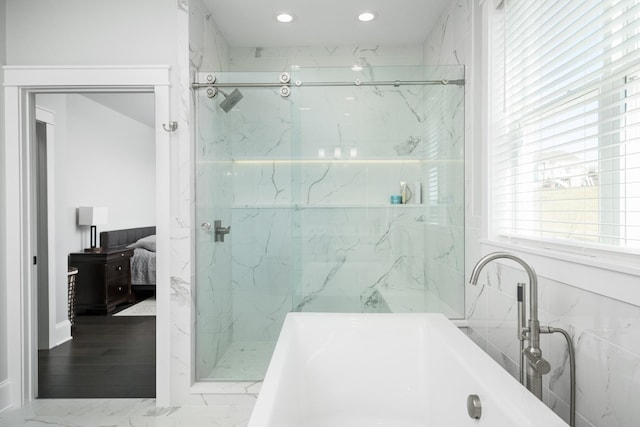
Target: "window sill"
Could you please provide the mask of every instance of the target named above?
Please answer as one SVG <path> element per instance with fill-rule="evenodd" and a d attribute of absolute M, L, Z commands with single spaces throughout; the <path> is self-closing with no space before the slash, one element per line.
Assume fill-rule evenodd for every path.
<path fill-rule="evenodd" d="M 640 307 L 640 266 L 631 265 L 626 263 L 617 263 L 611 259 L 604 260 L 596 256 L 579 255 L 552 249 L 533 247 L 518 243 L 483 240 L 480 245 L 484 254 L 495 251 L 506 251 L 514 253 L 527 261 L 535 270 L 538 276 L 559 282 L 594 293 L 635 305 Z"/>

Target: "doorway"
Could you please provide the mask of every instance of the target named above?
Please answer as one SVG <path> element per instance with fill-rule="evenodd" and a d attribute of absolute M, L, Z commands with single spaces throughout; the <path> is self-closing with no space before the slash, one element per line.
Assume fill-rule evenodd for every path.
<path fill-rule="evenodd" d="M 37 271 L 32 264 L 36 247 L 34 240 L 37 228 L 35 221 L 35 193 L 31 177 L 34 166 L 31 155 L 34 138 L 35 93 L 55 93 L 74 91 L 112 92 L 143 91 L 153 93 L 155 98 L 156 198 L 155 206 L 156 216 L 158 265 L 156 294 L 158 307 L 156 337 L 157 341 L 156 362 L 156 401 L 158 405 L 169 405 L 169 302 L 169 245 L 170 167 L 169 144 L 172 135 L 162 129 L 162 122 L 169 123 L 169 67 L 91 67 L 48 68 L 44 67 L 5 67 L 5 110 L 6 142 L 4 204 L 6 208 L 6 255 L 7 269 L 2 281 L 16 285 L 7 287 L 7 317 L 16 327 L 8 331 L 8 347 L 13 349 L 8 355 L 8 365 L 11 405 L 19 407 L 37 397 Z"/>
<path fill-rule="evenodd" d="M 95 291 L 104 303 L 105 294 L 117 311 L 126 305 L 140 303 L 146 295 L 126 282 L 127 295 L 117 306 L 100 277 L 88 281 L 86 276 L 94 261 L 101 263 L 108 254 L 85 253 L 89 245 L 89 227 L 81 225 L 76 211 L 82 206 L 101 206 L 109 212 L 103 224 L 98 226 L 98 232 L 132 228 L 139 226 L 155 226 L 155 121 L 153 92 L 94 92 L 35 93 L 36 111 L 36 178 L 38 311 L 38 398 L 155 398 L 155 315 L 113 317 L 111 313 L 86 313 L 71 302 L 77 294 L 81 297 Z M 50 112 L 56 124 L 46 133 L 47 124 L 37 120 L 41 110 Z M 72 263 L 73 256 L 88 261 L 78 265 Z M 67 268 L 72 266 L 81 272 L 70 276 Z M 122 273 L 116 280 L 124 282 L 127 276 Z"/>

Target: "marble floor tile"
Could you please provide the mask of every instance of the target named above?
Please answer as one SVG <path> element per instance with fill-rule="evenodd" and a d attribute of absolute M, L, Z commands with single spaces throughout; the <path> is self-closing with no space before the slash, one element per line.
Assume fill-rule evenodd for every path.
<path fill-rule="evenodd" d="M 235 381 L 242 380 L 263 380 L 272 354 L 275 346 L 275 341 L 255 341 L 253 342 L 235 342 L 230 345 L 229 348 L 218 362 L 212 372 L 210 378 L 221 380 L 231 380 Z"/>
<path fill-rule="evenodd" d="M 213 427 L 246 427 L 252 410 L 252 406 L 224 405 L 171 407 L 165 408 L 156 407 L 154 399 L 39 399 L 22 408 L 10 410 L 0 413 L 0 427 L 46 426 L 61 427 L 180 427 L 184 426 Z"/>

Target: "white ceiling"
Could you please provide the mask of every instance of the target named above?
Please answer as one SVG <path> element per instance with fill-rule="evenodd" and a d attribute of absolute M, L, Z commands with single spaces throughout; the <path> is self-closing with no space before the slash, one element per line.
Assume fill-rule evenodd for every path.
<path fill-rule="evenodd" d="M 203 0 L 230 46 L 249 47 L 268 47 L 369 44 L 381 44 L 390 45 L 423 43 L 437 20 L 451 0 Z M 291 24 L 280 24 L 273 17 L 282 10 L 293 13 L 296 18 Z M 366 23 L 359 22 L 356 17 L 361 11 L 373 11 L 379 16 L 376 20 Z"/>

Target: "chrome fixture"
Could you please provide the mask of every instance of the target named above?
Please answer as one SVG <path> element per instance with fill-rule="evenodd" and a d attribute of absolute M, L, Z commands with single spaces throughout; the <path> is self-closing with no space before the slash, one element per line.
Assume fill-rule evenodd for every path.
<path fill-rule="evenodd" d="M 472 271 L 470 281 L 471 285 L 476 285 L 479 277 L 480 272 L 488 262 L 498 259 L 508 259 L 519 263 L 525 270 L 529 279 L 529 314 L 528 327 L 526 328 L 519 324 L 521 316 L 518 317 L 520 341 L 528 340 L 529 345 L 522 351 L 521 360 L 527 359 L 525 380 L 524 385 L 537 397 L 542 400 L 542 375 L 547 374 L 550 370 L 550 364 L 542 357 L 542 353 L 540 347 L 540 327 L 538 317 L 538 301 L 537 278 L 534 269 L 521 259 L 513 254 L 500 252 L 495 252 L 487 255 L 479 260 Z M 521 380 L 523 376 L 522 371 L 523 367 L 521 362 Z M 524 300 L 520 305 L 524 306 Z"/>
<path fill-rule="evenodd" d="M 546 334 L 561 333 L 564 337 L 567 343 L 569 355 L 570 373 L 570 420 L 569 424 L 571 427 L 575 427 L 576 401 L 576 397 L 575 354 L 573 343 L 571 337 L 567 331 L 556 327 L 544 326 L 540 328 L 540 333 Z"/>
<path fill-rule="evenodd" d="M 215 220 L 214 223 L 214 241 L 217 242 L 224 242 L 224 235 L 230 233 L 230 226 L 224 227 L 223 228 L 221 224 L 221 220 Z"/>
<path fill-rule="evenodd" d="M 287 97 L 291 94 L 291 90 L 289 86 L 281 86 L 279 92 L 279 93 L 281 96 L 286 98 Z"/>
<path fill-rule="evenodd" d="M 219 105 L 222 110 L 227 113 L 235 106 L 236 106 L 243 97 L 242 93 L 236 88 L 229 95 L 221 89 L 212 87 L 208 87 L 206 92 L 208 97 L 212 98 L 216 97 L 218 93 L 221 93 L 225 98 Z"/>
<path fill-rule="evenodd" d="M 542 352 L 540 348 L 540 334 L 562 333 L 565 337 L 569 346 L 571 387 L 570 427 L 575 427 L 575 357 L 571 338 L 565 330 L 548 326 L 540 327 L 538 316 L 538 290 L 537 275 L 532 267 L 516 255 L 504 252 L 494 252 L 485 256 L 478 261 L 472 271 L 469 283 L 477 286 L 480 272 L 489 262 L 499 259 L 508 259 L 521 265 L 527 273 L 529 281 L 529 317 L 527 326 L 525 310 L 526 301 L 523 283 L 517 283 L 518 319 L 517 334 L 520 341 L 520 382 L 537 397 L 542 401 L 542 376 L 550 372 L 551 368 L 549 362 L 542 357 Z M 525 347 L 524 341 L 528 341 L 528 346 Z"/>
<path fill-rule="evenodd" d="M 225 98 L 220 104 L 220 108 L 227 114 L 243 97 L 242 93 L 236 88 L 229 94 L 218 87 L 213 87 L 216 83 L 216 76 L 210 72 L 203 75 L 206 83 L 195 83 L 191 86 L 195 89 L 202 87 L 207 87 L 206 93 L 209 98 L 215 98 L 220 92 Z"/>
<path fill-rule="evenodd" d="M 176 131 L 178 127 L 178 123 L 175 121 L 170 121 L 167 126 L 166 122 L 162 124 L 163 129 L 168 132 L 174 132 Z"/>
<path fill-rule="evenodd" d="M 243 96 L 240 91 L 236 88 L 229 94 L 227 94 L 220 89 L 217 90 L 225 96 L 225 98 L 220 104 L 221 109 L 227 113 L 243 98 Z"/>
<path fill-rule="evenodd" d="M 470 418 L 477 420 L 481 418 L 482 411 L 482 407 L 480 399 L 478 395 L 474 394 L 470 394 L 467 399 L 467 411 Z"/>
<path fill-rule="evenodd" d="M 280 83 L 285 84 L 289 83 L 291 79 L 290 73 L 284 72 L 280 74 L 279 79 Z"/>
<path fill-rule="evenodd" d="M 213 225 L 209 222 L 203 222 L 201 225 L 201 229 L 206 232 L 210 232 L 213 228 L 214 234 L 214 242 L 224 242 L 224 235 L 229 234 L 231 226 L 223 227 L 221 220 L 215 220 Z"/>
<path fill-rule="evenodd" d="M 375 86 L 391 86 L 395 87 L 410 86 L 447 85 L 453 84 L 461 86 L 465 86 L 465 80 L 461 79 L 447 80 L 449 79 L 431 80 L 400 80 L 378 81 L 363 81 L 358 78 L 353 81 L 330 82 L 324 81 L 314 81 L 304 82 L 298 78 L 292 84 L 297 87 L 303 86 L 314 87 L 324 87 Z M 278 75 L 278 82 L 218 82 L 214 74 L 210 72 L 197 72 L 194 78 L 194 82 L 191 85 L 192 89 L 209 88 L 214 89 L 209 92 L 213 98 L 215 89 L 224 88 L 278 88 L 284 86 L 291 87 L 292 83 L 292 79 L 290 74 L 285 72 Z"/>
<path fill-rule="evenodd" d="M 216 76 L 211 72 L 199 72 L 194 75 L 194 81 L 191 85 L 192 89 L 196 90 L 202 88 L 206 88 L 206 93 L 209 98 L 215 98 L 218 93 L 222 93 L 226 99 L 220 103 L 220 107 L 227 113 L 241 100 L 243 96 L 237 88 L 267 88 L 274 87 L 279 88 L 279 93 L 283 98 L 287 98 L 292 92 L 291 74 L 287 72 L 280 73 L 278 77 L 279 81 L 270 83 L 244 82 L 222 83 L 217 81 Z M 365 82 L 358 78 L 351 82 L 304 82 L 299 79 L 294 82 L 295 87 L 306 86 L 312 87 L 361 86 L 392 86 L 397 87 L 411 85 L 443 85 L 454 84 L 462 86 L 466 83 L 464 79 L 450 80 L 445 79 L 439 80 L 417 80 L 403 81 L 399 80 L 389 81 L 371 81 Z M 221 89 L 224 88 L 235 88 L 229 95 Z"/>

